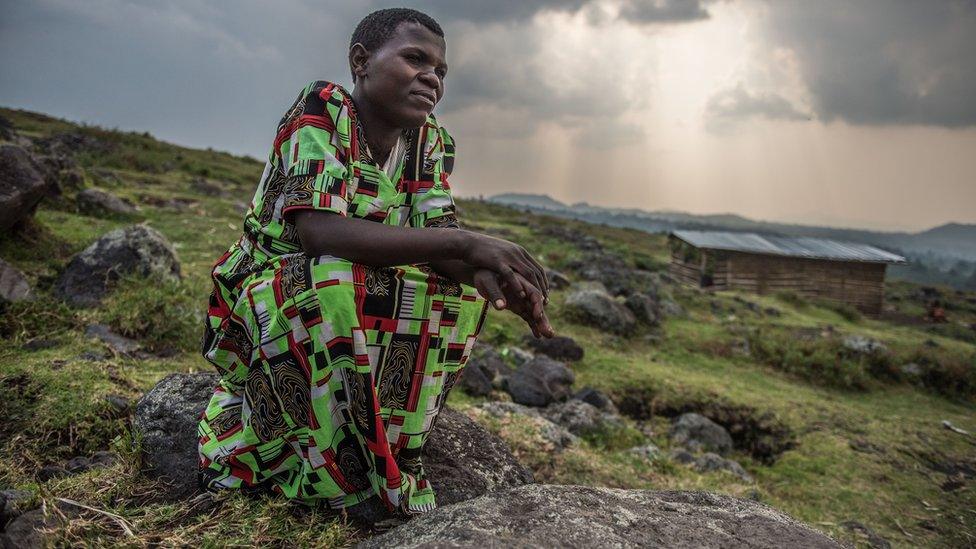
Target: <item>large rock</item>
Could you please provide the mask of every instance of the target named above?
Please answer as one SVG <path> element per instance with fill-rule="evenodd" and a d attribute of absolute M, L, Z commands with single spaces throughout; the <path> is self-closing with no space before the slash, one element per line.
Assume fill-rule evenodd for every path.
<path fill-rule="evenodd" d="M 631 311 L 608 294 L 596 289 L 583 289 L 572 292 L 567 298 L 564 305 L 569 314 L 580 321 L 619 335 L 627 335 L 633 331 L 636 321 Z"/>
<path fill-rule="evenodd" d="M 491 491 L 535 482 L 531 472 L 517 461 L 504 441 L 486 430 L 464 414 L 450 408 L 443 408 L 440 413 L 424 447 L 423 456 L 424 469 L 434 489 L 437 503 L 441 506 L 468 500 Z"/>
<path fill-rule="evenodd" d="M 514 402 L 529 406 L 544 407 L 553 402 L 565 400 L 571 395 L 571 387 L 575 379 L 575 374 L 562 363 L 540 354 L 519 367 L 507 382 L 506 389 Z"/>
<path fill-rule="evenodd" d="M 723 455 L 732 450 L 733 440 L 726 429 L 708 418 L 696 413 L 684 413 L 672 425 L 669 435 L 672 443 L 678 446 L 682 446 L 694 451 L 706 451 L 715 452 Z"/>
<path fill-rule="evenodd" d="M 572 261 L 569 266 L 584 280 L 597 281 L 602 283 L 612 295 L 621 295 L 626 296 L 636 292 L 641 292 L 656 296 L 661 286 L 661 278 L 659 274 L 640 269 L 633 268 L 622 258 L 614 254 L 603 251 L 592 251 L 582 258 Z"/>
<path fill-rule="evenodd" d="M 709 548 L 742 547 L 765 548 L 797 547 L 812 548 L 840 548 L 840 544 L 823 534 L 776 510 L 757 502 L 703 492 L 627 490 L 566 485 L 541 485 L 535 484 L 509 489 L 436 510 L 385 533 L 362 542 L 359 548 L 536 547 L 678 547 Z"/>
<path fill-rule="evenodd" d="M 97 216 L 128 216 L 136 213 L 136 209 L 133 204 L 106 191 L 94 188 L 90 188 L 84 190 L 77 195 L 76 199 L 79 211 L 86 214 Z"/>
<path fill-rule="evenodd" d="M 216 373 L 200 373 L 190 374 L 176 373 L 164 378 L 138 401 L 136 406 L 132 429 L 141 440 L 144 459 L 144 470 L 150 477 L 159 479 L 169 486 L 164 499 L 185 497 L 197 490 L 198 446 L 197 426 L 201 415 L 208 403 L 219 378 Z"/>
<path fill-rule="evenodd" d="M 180 266 L 172 246 L 163 235 L 154 229 L 144 225 L 133 225 L 109 232 L 74 257 L 62 273 L 56 284 L 56 293 L 70 304 L 78 306 L 96 306 L 107 292 L 109 283 L 124 275 L 132 273 L 144 276 L 178 279 L 180 275 Z"/>
<path fill-rule="evenodd" d="M 31 215 L 39 202 L 48 194 L 49 188 L 43 173 L 31 157 L 23 148 L 12 145 L 1 145 L 0 150 L 0 233 L 5 233 Z"/>
<path fill-rule="evenodd" d="M 659 302 L 653 297 L 647 294 L 638 292 L 627 297 L 625 304 L 635 316 L 638 321 L 650 326 L 656 326 L 660 323 L 661 309 Z"/>
<path fill-rule="evenodd" d="M 537 338 L 529 335 L 524 338 L 524 344 L 538 354 L 543 354 L 548 356 L 553 359 L 568 362 L 575 362 L 581 360 L 584 356 L 584 349 L 572 338 L 565 336 L 556 336 L 552 338 Z"/>
<path fill-rule="evenodd" d="M 31 288 L 24 274 L 13 266 L 1 259 L 0 260 L 0 303 L 22 301 L 31 298 Z"/>
<path fill-rule="evenodd" d="M 503 427 L 507 424 L 518 424 L 526 426 L 533 430 L 538 436 L 547 451 L 558 452 L 578 444 L 579 439 L 564 427 L 553 422 L 547 418 L 536 408 L 531 408 L 513 402 L 491 401 L 482 404 L 477 408 L 493 418 L 500 420 Z"/>
<path fill-rule="evenodd" d="M 573 434 L 579 436 L 605 431 L 623 426 L 623 420 L 618 416 L 601 410 L 590 404 L 578 399 L 572 399 L 565 402 L 552 404 L 542 411 L 543 416 L 555 423 L 564 427 Z"/>
<path fill-rule="evenodd" d="M 473 396 L 487 396 L 493 388 L 502 388 L 506 379 L 513 371 L 494 347 L 481 343 L 476 345 L 472 354 L 465 366 L 458 386 L 466 393 Z"/>
<path fill-rule="evenodd" d="M 180 373 L 167 376 L 143 397 L 136 406 L 133 429 L 141 438 L 147 475 L 164 481 L 169 486 L 160 499 L 174 499 L 188 496 L 197 490 L 198 453 L 197 423 L 211 396 L 218 379 L 217 374 L 207 373 L 186 374 Z M 449 408 L 443 408 L 424 447 L 423 460 L 424 468 L 435 490 L 438 505 L 446 505 L 481 495 L 492 490 L 533 482 L 531 473 L 517 461 L 504 441 L 489 432 L 463 414 Z M 383 518 L 377 502 L 369 502 L 354 516 L 367 521 Z"/>

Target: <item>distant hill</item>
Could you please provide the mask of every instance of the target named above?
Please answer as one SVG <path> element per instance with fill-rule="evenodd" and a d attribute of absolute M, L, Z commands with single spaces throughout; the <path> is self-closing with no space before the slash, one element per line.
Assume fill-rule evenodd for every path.
<path fill-rule="evenodd" d="M 652 233 L 662 233 L 680 229 L 744 231 L 789 236 L 806 236 L 870 244 L 909 257 L 913 268 L 899 267 L 891 269 L 893 276 L 924 283 L 947 284 L 967 289 L 976 279 L 976 225 L 970 224 L 950 223 L 917 233 L 875 231 L 860 229 L 827 227 L 759 221 L 732 214 L 699 215 L 672 211 L 648 211 L 632 208 L 608 208 L 581 203 L 567 205 L 546 195 L 519 193 L 508 193 L 490 197 L 490 201 L 599 224 L 637 229 Z"/>

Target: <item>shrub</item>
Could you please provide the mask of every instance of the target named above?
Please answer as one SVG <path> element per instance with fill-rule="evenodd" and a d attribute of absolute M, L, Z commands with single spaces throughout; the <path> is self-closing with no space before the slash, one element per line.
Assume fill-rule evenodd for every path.
<path fill-rule="evenodd" d="M 751 352 L 758 361 L 816 384 L 826 386 L 864 391 L 869 388 L 871 377 L 870 368 L 872 357 L 856 357 L 846 352 L 841 343 L 836 337 L 820 338 L 801 338 L 789 333 L 773 333 L 757 330 L 748 337 Z"/>

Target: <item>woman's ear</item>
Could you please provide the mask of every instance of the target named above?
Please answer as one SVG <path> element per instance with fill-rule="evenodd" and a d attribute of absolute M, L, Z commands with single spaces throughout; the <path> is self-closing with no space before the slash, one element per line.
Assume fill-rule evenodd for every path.
<path fill-rule="evenodd" d="M 367 67 L 370 53 L 362 44 L 358 42 L 349 49 L 349 63 L 354 82 L 361 78 L 365 78 L 367 74 Z"/>

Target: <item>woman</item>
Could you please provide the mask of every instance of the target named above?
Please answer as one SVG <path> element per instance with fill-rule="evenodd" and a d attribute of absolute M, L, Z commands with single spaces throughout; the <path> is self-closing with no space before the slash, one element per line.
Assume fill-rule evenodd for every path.
<path fill-rule="evenodd" d="M 486 315 L 486 299 L 523 317 L 536 336 L 554 335 L 543 309 L 549 285 L 539 264 L 519 245 L 459 229 L 447 179 L 452 169 L 455 145 L 430 112 L 444 94 L 445 48 L 442 29 L 428 16 L 406 8 L 374 11 L 356 26 L 348 58 L 355 86 L 352 93 L 324 80 L 307 85 L 281 120 L 267 164 L 245 220 L 245 234 L 216 262 L 203 353 L 222 375 L 199 425 L 202 484 L 208 489 L 270 490 L 301 501 L 322 501 L 331 508 L 345 508 L 377 495 L 389 510 L 412 514 L 432 509 L 436 503 L 420 459 L 423 444 L 449 391 L 462 371 Z"/>

